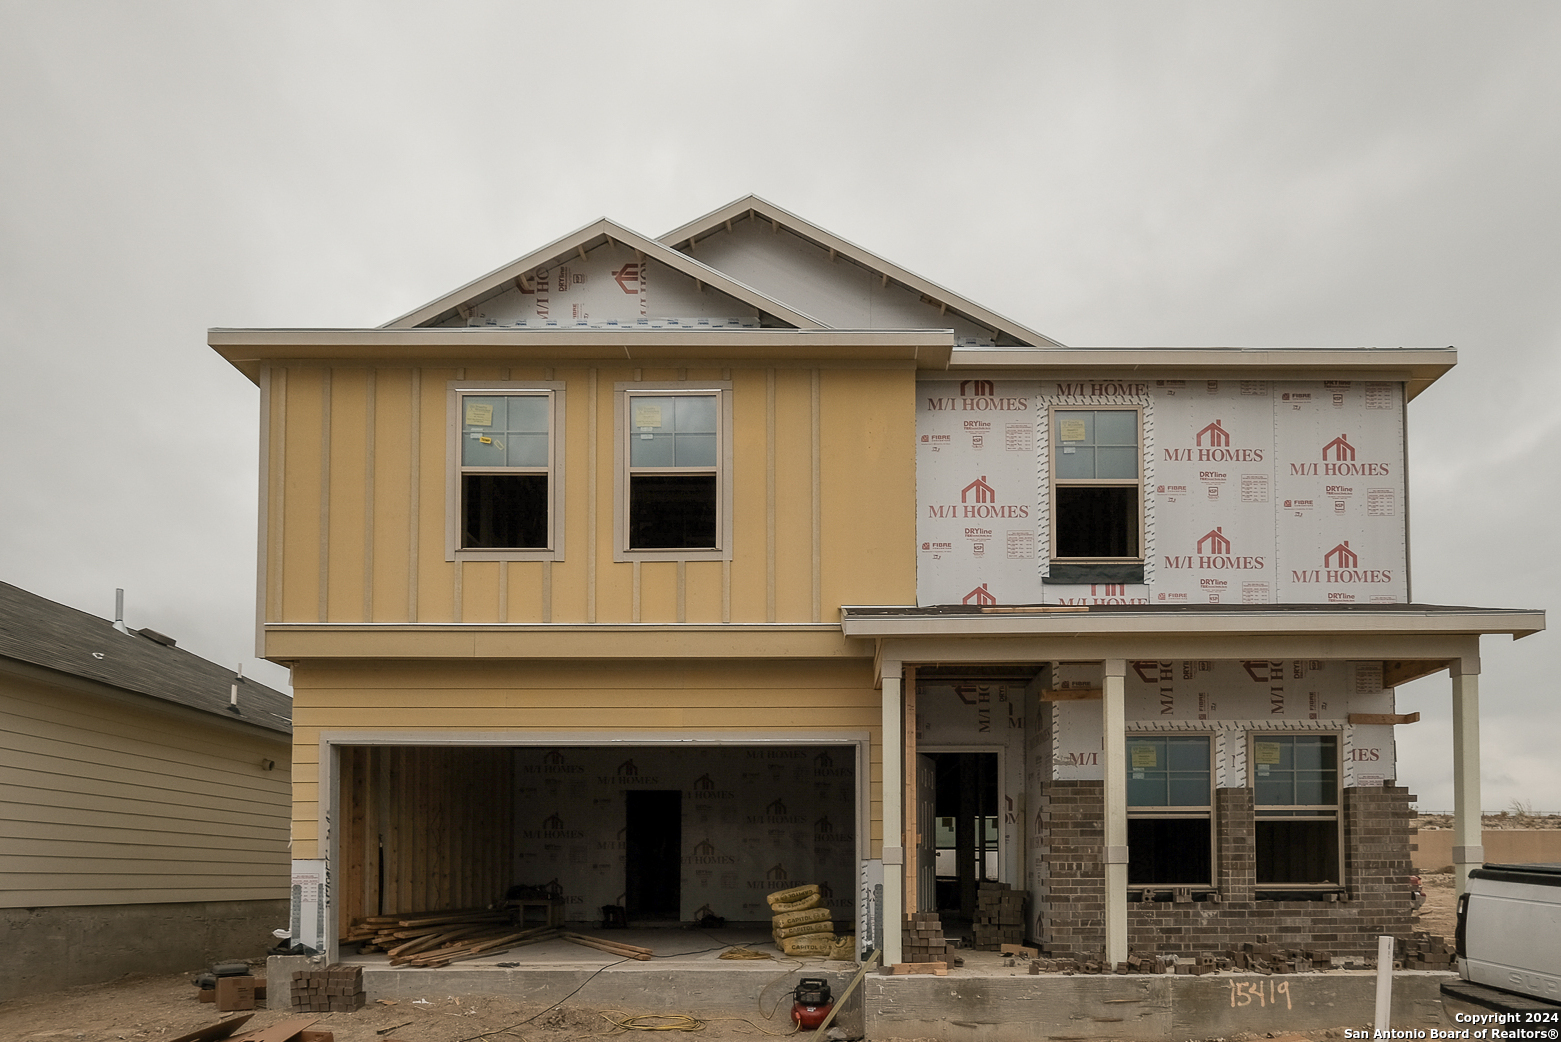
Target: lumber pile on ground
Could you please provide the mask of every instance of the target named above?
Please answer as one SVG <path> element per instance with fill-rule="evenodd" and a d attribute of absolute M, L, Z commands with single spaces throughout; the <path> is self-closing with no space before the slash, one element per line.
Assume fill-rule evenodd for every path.
<path fill-rule="evenodd" d="M 652 950 L 612 940 L 568 932 L 552 926 L 520 926 L 508 912 L 472 910 L 463 912 L 435 912 L 393 916 L 366 917 L 356 921 L 343 940 L 359 942 L 363 952 L 385 952 L 391 966 L 439 967 L 462 961 L 495 955 L 523 946 L 560 939 L 642 962 L 652 958 Z"/>

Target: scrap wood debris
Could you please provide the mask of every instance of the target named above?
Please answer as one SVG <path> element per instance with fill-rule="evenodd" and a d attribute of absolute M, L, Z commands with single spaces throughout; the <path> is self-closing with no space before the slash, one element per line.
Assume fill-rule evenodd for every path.
<path fill-rule="evenodd" d="M 570 932 L 548 926 L 520 927 L 509 912 L 478 909 L 459 912 L 428 912 L 358 918 L 342 940 L 360 943 L 362 952 L 384 951 L 393 966 L 438 968 L 456 962 L 499 954 L 522 946 L 560 939 L 638 961 L 648 961 L 654 956 L 651 949 Z"/>

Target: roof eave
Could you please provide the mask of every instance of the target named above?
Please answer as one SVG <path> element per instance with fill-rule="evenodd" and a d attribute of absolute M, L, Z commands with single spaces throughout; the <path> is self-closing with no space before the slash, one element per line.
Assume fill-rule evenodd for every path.
<path fill-rule="evenodd" d="M 1030 351 L 1007 349 L 957 349 L 950 358 L 950 370 L 1024 373 L 1044 370 L 1050 373 L 1073 371 L 1098 376 L 1135 374 L 1188 379 L 1229 379 L 1234 371 L 1243 379 L 1311 378 L 1320 379 L 1344 373 L 1355 379 L 1379 379 L 1405 382 L 1408 400 L 1414 398 L 1457 365 L 1456 348 L 1314 347 L 1261 348 L 1251 347 L 1109 347 Z"/>
<path fill-rule="evenodd" d="M 1507 634 L 1517 639 L 1545 630 L 1545 612 L 1536 609 L 1447 609 L 1329 612 L 1321 606 L 1316 612 L 1285 610 L 1197 611 L 1092 612 L 1070 606 L 1053 610 L 1001 607 L 990 611 L 932 615 L 907 608 L 903 614 L 887 614 L 882 607 L 843 606 L 841 627 L 846 636 L 870 639 L 925 636 L 948 637 L 1142 635 L 1168 636 L 1329 634 L 1334 633 L 1484 635 Z"/>
<path fill-rule="evenodd" d="M 728 360 L 740 363 L 773 360 L 857 361 L 938 370 L 947 368 L 955 339 L 949 330 L 714 329 L 534 329 L 487 327 L 420 327 L 404 329 L 208 329 L 208 345 L 255 383 L 267 363 L 336 361 L 348 364 L 422 363 L 450 365 L 465 361 L 537 359 L 581 363 L 638 362 L 665 364 L 675 360 Z"/>

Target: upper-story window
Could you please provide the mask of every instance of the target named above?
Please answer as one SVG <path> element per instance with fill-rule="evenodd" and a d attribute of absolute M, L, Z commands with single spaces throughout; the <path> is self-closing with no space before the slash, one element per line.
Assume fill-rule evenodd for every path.
<path fill-rule="evenodd" d="M 1057 408 L 1051 414 L 1052 476 L 1052 560 L 1087 562 L 1133 561 L 1141 559 L 1141 477 L 1140 412 L 1136 409 L 1087 409 Z"/>
<path fill-rule="evenodd" d="M 562 459 L 563 401 L 562 384 L 502 382 L 477 384 L 454 382 L 449 387 L 450 458 L 448 467 L 446 546 L 448 559 L 562 559 L 563 534 L 559 516 L 563 499 Z"/>
<path fill-rule="evenodd" d="M 618 384 L 619 480 L 616 559 L 729 559 L 731 547 L 731 425 L 729 384 L 657 383 Z"/>

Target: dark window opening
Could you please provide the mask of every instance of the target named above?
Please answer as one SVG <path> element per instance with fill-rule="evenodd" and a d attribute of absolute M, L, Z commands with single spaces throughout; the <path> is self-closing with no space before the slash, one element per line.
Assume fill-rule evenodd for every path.
<path fill-rule="evenodd" d="M 1130 819 L 1128 823 L 1129 862 L 1128 885 L 1210 885 L 1212 880 L 1210 820 L 1204 819 Z"/>
<path fill-rule="evenodd" d="M 1139 556 L 1138 539 L 1139 525 L 1138 488 L 1129 486 L 1108 486 L 1100 487 L 1059 485 L 1056 489 L 1055 518 L 1057 558 L 1135 558 Z"/>
<path fill-rule="evenodd" d="M 548 545 L 548 476 L 544 474 L 467 474 L 462 476 L 462 547 L 469 549 L 546 549 Z"/>
<path fill-rule="evenodd" d="M 1339 847 L 1337 820 L 1261 820 L 1256 821 L 1256 880 L 1259 885 L 1278 884 L 1311 884 L 1338 883 Z"/>
<path fill-rule="evenodd" d="M 628 545 L 630 549 L 717 549 L 717 476 L 713 474 L 684 475 L 666 474 L 631 475 L 629 486 Z"/>

